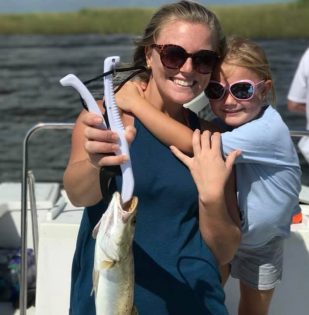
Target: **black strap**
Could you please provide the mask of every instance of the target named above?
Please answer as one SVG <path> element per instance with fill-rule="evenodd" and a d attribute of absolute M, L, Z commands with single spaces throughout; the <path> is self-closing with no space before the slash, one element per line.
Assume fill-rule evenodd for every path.
<path fill-rule="evenodd" d="M 124 80 L 118 85 L 114 92 L 117 93 L 115 92 L 119 91 L 122 86 L 128 81 L 138 74 L 147 70 L 146 67 L 142 66 L 135 66 L 137 67 L 132 67 L 116 68 L 112 70 L 105 72 L 91 79 L 82 82 L 86 85 L 90 84 L 90 83 L 98 80 L 108 75 L 119 72 L 123 72 L 135 70 L 133 73 L 132 73 Z M 84 101 L 81 96 L 80 99 L 83 107 L 87 110 L 88 110 L 87 103 L 86 105 Z"/>
<path fill-rule="evenodd" d="M 102 167 L 100 171 L 100 186 L 103 198 L 109 198 L 111 193 L 110 188 L 109 190 L 110 184 L 110 182 L 114 176 L 119 175 L 121 175 L 121 170 L 119 165 L 114 165 L 116 166 L 110 166 Z"/>

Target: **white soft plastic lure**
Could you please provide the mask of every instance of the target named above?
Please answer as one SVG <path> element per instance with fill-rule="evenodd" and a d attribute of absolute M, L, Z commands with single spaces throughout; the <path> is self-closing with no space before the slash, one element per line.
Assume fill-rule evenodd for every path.
<path fill-rule="evenodd" d="M 120 165 L 122 173 L 122 183 L 121 194 L 122 202 L 125 203 L 131 199 L 133 195 L 134 185 L 134 179 L 130 157 L 129 146 L 125 138 L 125 131 L 114 96 L 113 85 L 113 75 L 112 73 L 104 77 L 104 97 L 106 110 L 111 130 L 117 132 L 119 137 L 119 142 L 120 150 L 115 154 L 124 154 L 128 156 L 128 161 Z M 60 83 L 64 86 L 71 86 L 77 90 L 87 105 L 89 111 L 94 113 L 103 117 L 99 108 L 91 93 L 78 77 L 73 74 L 69 74 L 60 80 Z M 104 71 L 107 72 L 113 70 L 120 59 L 118 55 L 105 58 L 104 63 Z M 106 129 L 106 124 L 103 118 L 101 128 Z"/>
<path fill-rule="evenodd" d="M 132 246 L 135 228 L 135 220 L 138 200 L 134 196 L 130 201 L 127 209 L 124 210 L 121 204 L 119 192 L 115 192 L 109 205 L 98 224 L 93 231 L 93 237 L 96 238 L 93 275 L 93 291 L 95 295 L 96 315 L 138 315 L 137 311 L 133 304 L 134 294 L 134 263 Z"/>
<path fill-rule="evenodd" d="M 126 154 L 129 159 L 127 162 L 120 165 L 122 172 L 122 185 L 121 192 L 122 202 L 124 203 L 131 199 L 133 194 L 134 186 L 134 179 L 133 175 L 131 162 L 130 157 L 129 147 L 127 142 L 125 138 L 125 129 L 123 125 L 115 99 L 114 95 L 112 78 L 114 74 L 110 74 L 103 78 L 104 82 L 104 91 L 105 105 L 110 125 L 110 129 L 118 133 L 119 139 L 120 150 L 115 154 Z M 104 61 L 104 73 L 113 70 L 121 58 L 118 56 L 107 57 Z"/>
<path fill-rule="evenodd" d="M 60 80 L 61 85 L 64 86 L 70 86 L 77 90 L 87 105 L 89 111 L 98 115 L 102 116 L 103 120 L 102 123 L 101 128 L 106 129 L 107 127 L 103 116 L 94 98 L 90 92 L 80 79 L 75 75 L 73 74 L 68 74 Z"/>

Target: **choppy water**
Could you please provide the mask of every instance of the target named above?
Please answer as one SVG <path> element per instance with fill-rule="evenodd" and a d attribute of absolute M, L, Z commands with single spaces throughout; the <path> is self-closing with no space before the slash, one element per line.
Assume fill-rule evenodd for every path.
<path fill-rule="evenodd" d="M 81 108 L 77 93 L 70 88 L 64 88 L 59 84 L 59 80 L 68 73 L 74 73 L 84 80 L 91 78 L 101 73 L 104 58 L 111 55 L 119 55 L 122 61 L 130 61 L 133 49 L 133 38 L 126 36 L 79 35 L 75 36 L 0 36 L 0 181 L 20 181 L 22 169 L 22 143 L 27 131 L 38 122 L 74 122 Z M 276 86 L 278 109 L 286 122 L 291 129 L 305 129 L 305 119 L 300 115 L 289 113 L 286 108 L 286 95 L 300 56 L 309 44 L 309 40 L 262 40 L 258 41 L 267 52 L 272 69 Z M 67 161 L 70 143 L 70 131 L 40 131 L 30 140 L 29 167 L 33 170 L 37 180 L 61 180 L 64 167 Z M 303 166 L 304 180 L 309 183 L 309 167 Z"/>

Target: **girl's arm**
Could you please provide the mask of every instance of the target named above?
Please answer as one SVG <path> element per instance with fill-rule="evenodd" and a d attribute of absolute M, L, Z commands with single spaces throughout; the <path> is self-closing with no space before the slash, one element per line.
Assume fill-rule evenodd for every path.
<path fill-rule="evenodd" d="M 71 151 L 68 163 L 64 175 L 64 186 L 70 200 L 75 206 L 88 206 L 93 205 L 100 201 L 105 196 L 102 196 L 100 184 L 100 169 L 105 166 L 112 165 L 118 165 L 122 163 L 126 160 L 126 156 L 115 156 L 114 153 L 119 148 L 117 143 L 118 139 L 117 134 L 109 130 L 103 130 L 98 127 L 102 121 L 102 117 L 85 111 L 79 115 L 73 130 L 71 142 Z M 135 136 L 135 130 L 128 128 L 127 137 L 130 142 Z M 103 112 L 102 102 L 99 105 Z"/>
<path fill-rule="evenodd" d="M 192 143 L 194 155 L 192 158 L 184 154 L 175 147 L 171 148 L 173 152 L 190 170 L 197 187 L 199 194 L 199 223 L 201 233 L 205 241 L 212 250 L 219 264 L 223 265 L 231 261 L 239 245 L 241 236 L 238 211 L 236 201 L 236 194 L 233 198 L 231 189 L 231 195 L 227 194 L 227 184 L 232 186 L 233 180 L 228 184 L 230 175 L 232 171 L 234 161 L 241 151 L 234 151 L 227 157 L 226 161 L 223 160 L 220 147 L 221 146 L 220 133 L 214 133 L 213 135 L 208 131 L 203 132 L 202 137 L 197 129 L 192 137 Z M 233 207 L 227 207 L 227 202 L 234 202 Z"/>
<path fill-rule="evenodd" d="M 177 147 L 181 150 L 188 153 L 192 153 L 192 130 L 183 124 L 168 116 L 154 107 L 145 99 L 144 94 L 139 84 L 134 82 L 127 82 L 116 95 L 116 101 L 118 106 L 124 111 L 133 113 L 146 127 L 151 132 L 161 141 L 167 145 L 173 145 Z"/>

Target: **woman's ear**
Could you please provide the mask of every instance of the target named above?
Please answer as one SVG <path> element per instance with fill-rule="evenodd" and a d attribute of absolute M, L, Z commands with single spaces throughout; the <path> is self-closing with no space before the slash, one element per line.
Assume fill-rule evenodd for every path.
<path fill-rule="evenodd" d="M 147 68 L 151 69 L 152 61 L 152 48 L 148 46 L 146 47 L 145 48 L 145 56 Z"/>

